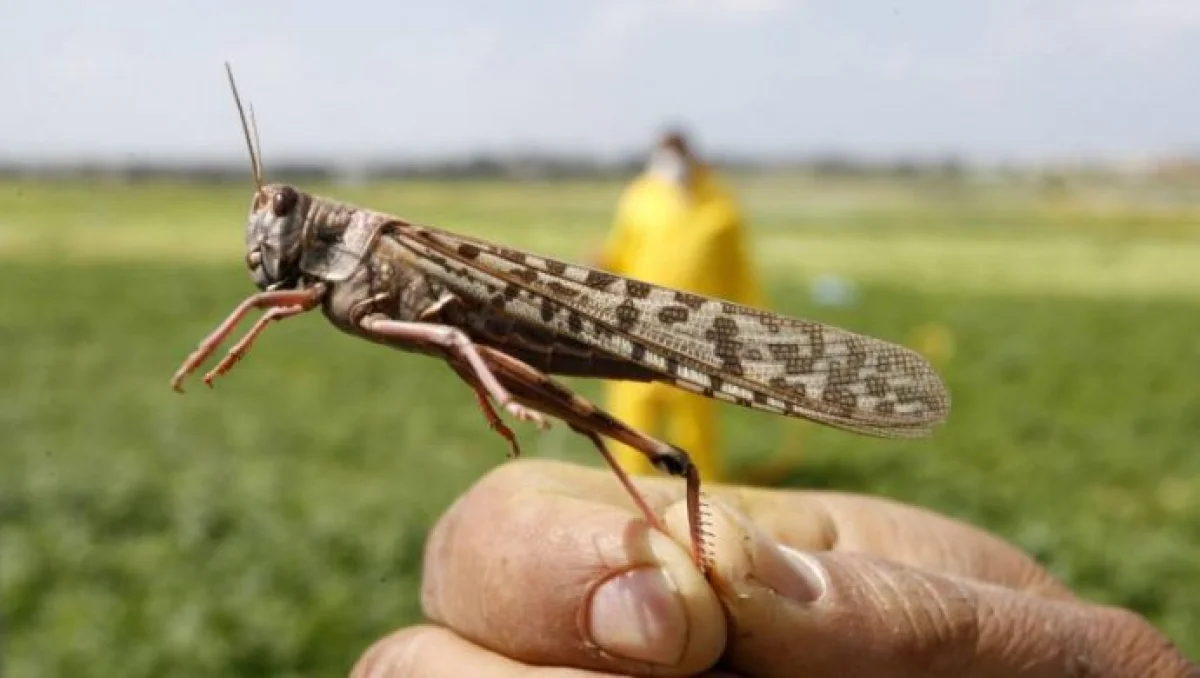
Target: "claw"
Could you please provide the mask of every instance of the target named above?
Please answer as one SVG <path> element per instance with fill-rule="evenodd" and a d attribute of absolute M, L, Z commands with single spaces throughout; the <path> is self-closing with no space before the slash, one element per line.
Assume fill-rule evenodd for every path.
<path fill-rule="evenodd" d="M 514 401 L 509 401 L 504 404 L 505 410 L 512 416 L 520 421 L 534 423 L 539 430 L 547 430 L 550 426 L 548 420 L 539 413 L 524 406 Z"/>

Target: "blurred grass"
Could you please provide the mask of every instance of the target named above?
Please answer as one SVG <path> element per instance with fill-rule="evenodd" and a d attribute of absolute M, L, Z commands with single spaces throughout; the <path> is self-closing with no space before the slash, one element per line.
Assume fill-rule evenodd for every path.
<path fill-rule="evenodd" d="M 504 458 L 504 445 L 488 432 L 464 386 L 435 361 L 388 351 L 338 334 L 315 315 L 274 326 L 248 360 L 210 392 L 194 381 L 186 398 L 170 393 L 166 380 L 186 353 L 251 287 L 240 264 L 241 226 L 250 192 L 242 187 L 0 184 L 0 462 L 0 599 L 8 676 L 171 675 L 276 676 L 341 675 L 371 640 L 420 616 L 416 596 L 425 530 L 455 497 Z M 1028 549 L 1087 597 L 1137 609 L 1196 657 L 1200 655 L 1200 406 L 1200 255 L 1197 192 L 1185 186 L 973 186 L 792 178 L 745 179 L 740 185 L 777 309 L 908 342 L 918 324 L 941 323 L 954 335 L 956 355 L 942 368 L 955 395 L 951 421 L 932 440 L 912 442 L 875 441 L 731 408 L 725 411 L 731 466 L 748 470 L 783 453 L 796 462 L 786 484 L 877 493 L 920 504 L 986 527 Z M 601 239 L 617 184 L 414 183 L 319 190 L 396 214 L 576 259 Z M 862 284 L 856 306 L 814 308 L 805 283 L 822 272 L 851 275 Z M 596 464 L 588 449 L 558 427 L 543 436 L 519 429 L 527 453 Z M 574 382 L 590 395 L 599 393 L 594 383 Z"/>
<path fill-rule="evenodd" d="M 911 182 L 757 177 L 736 182 L 755 233 L 755 249 L 760 264 L 771 276 L 791 278 L 829 273 L 848 275 L 865 282 L 899 284 L 932 292 L 952 287 L 981 294 L 1006 293 L 1111 296 L 1200 294 L 1200 276 L 1193 271 L 1200 254 L 1200 189 L 1192 187 L 1138 187 L 1085 184 L 1052 190 L 1021 182 Z M 241 229 L 250 196 L 248 187 L 222 186 L 203 189 L 183 184 L 88 186 L 15 183 L 0 191 L 0 257 L 57 262 L 102 259 L 217 263 L 241 260 L 243 252 Z M 308 189 L 417 221 L 442 225 L 545 253 L 575 258 L 600 243 L 620 186 L 614 182 L 526 183 L 416 181 L 346 187 L 318 185 Z"/>

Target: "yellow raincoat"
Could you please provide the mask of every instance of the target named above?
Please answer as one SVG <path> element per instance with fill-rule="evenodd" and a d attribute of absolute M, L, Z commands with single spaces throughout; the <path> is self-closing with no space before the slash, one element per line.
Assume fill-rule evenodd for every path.
<path fill-rule="evenodd" d="M 613 227 L 599 264 L 614 273 L 677 289 L 763 308 L 766 302 L 752 266 L 738 205 L 707 167 L 696 167 L 690 192 L 652 174 L 644 174 L 627 187 L 619 201 Z M 612 382 L 607 385 L 607 401 L 611 413 L 634 428 L 662 438 L 688 452 L 705 482 L 721 481 L 722 471 L 718 451 L 715 401 L 667 385 L 632 382 Z M 653 469 L 643 455 L 623 445 L 616 445 L 613 452 L 623 467 L 633 473 L 648 473 Z"/>

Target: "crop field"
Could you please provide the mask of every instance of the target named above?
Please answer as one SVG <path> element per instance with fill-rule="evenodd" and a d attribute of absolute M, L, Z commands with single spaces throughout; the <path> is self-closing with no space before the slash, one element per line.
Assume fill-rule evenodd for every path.
<path fill-rule="evenodd" d="M 194 378 L 185 397 L 169 391 L 168 378 L 198 340 L 253 288 L 242 263 L 242 232 L 251 186 L 12 182 L 0 183 L 0 621 L 5 676 L 342 676 L 369 642 L 421 617 L 417 597 L 424 534 L 442 510 L 490 469 L 505 463 L 505 444 L 488 430 L 469 392 L 444 364 L 361 342 L 337 332 L 316 313 L 273 326 L 241 365 L 210 391 Z M 728 466 L 745 481 L 872 493 L 912 502 L 982 526 L 1028 550 L 1085 597 L 1132 608 L 1146 616 L 1196 659 L 1200 651 L 1200 183 L 1075 177 L 1049 182 L 1020 177 L 950 180 L 745 176 L 735 181 L 774 309 L 909 344 L 929 354 L 947 378 L 955 400 L 950 422 L 928 440 L 903 442 L 868 439 L 730 407 L 722 410 Z M 317 192 L 565 259 L 582 259 L 601 243 L 620 185 L 614 182 L 414 182 L 308 187 Z M 544 434 L 514 424 L 528 455 L 600 465 L 586 443 L 558 425 Z M 586 395 L 599 396 L 597 383 L 573 380 Z"/>

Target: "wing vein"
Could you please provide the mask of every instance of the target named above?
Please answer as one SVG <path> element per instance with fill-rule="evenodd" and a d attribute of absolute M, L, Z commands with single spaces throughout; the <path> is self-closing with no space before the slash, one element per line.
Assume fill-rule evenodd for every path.
<path fill-rule="evenodd" d="M 865 434 L 894 437 L 919 437 L 947 417 L 950 401 L 944 384 L 929 364 L 912 350 L 876 338 L 628 278 L 424 226 L 403 225 L 396 237 L 415 253 L 418 265 L 458 293 L 495 306 L 528 322 L 569 335 L 586 344 L 648 368 L 676 386 L 733 404 L 807 419 Z"/>

